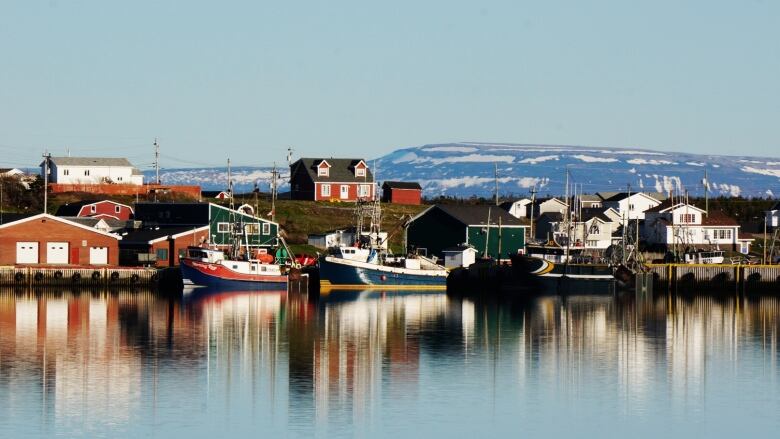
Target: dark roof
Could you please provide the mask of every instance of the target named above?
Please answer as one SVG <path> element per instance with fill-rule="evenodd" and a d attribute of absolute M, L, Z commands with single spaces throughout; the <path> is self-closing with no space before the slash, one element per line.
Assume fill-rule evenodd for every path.
<path fill-rule="evenodd" d="M 673 206 L 672 201 L 671 199 L 667 199 L 663 201 L 659 205 L 649 209 L 644 212 L 652 212 L 650 213 L 659 212 Z"/>
<path fill-rule="evenodd" d="M 563 214 L 559 212 L 545 212 L 547 213 L 542 213 L 539 217 L 540 220 L 543 217 L 547 218 L 552 222 L 559 222 L 563 220 Z"/>
<path fill-rule="evenodd" d="M 64 166 L 102 166 L 104 167 L 109 166 L 128 167 L 132 167 L 132 164 L 125 158 L 111 158 L 89 157 L 51 157 L 51 161 L 57 165 Z"/>
<path fill-rule="evenodd" d="M 70 203 L 59 206 L 55 214 L 57 216 L 70 217 L 77 216 L 83 206 L 95 203 L 91 201 L 78 201 L 76 202 Z"/>
<path fill-rule="evenodd" d="M 422 189 L 419 183 L 415 182 L 411 182 L 389 181 L 385 181 L 382 186 L 383 190 L 386 187 L 396 189 L 415 189 L 420 190 Z"/>
<path fill-rule="evenodd" d="M 615 193 L 599 193 L 603 197 L 610 195 L 603 200 L 605 201 L 620 201 L 631 196 L 638 194 L 642 194 L 658 201 L 662 201 L 662 199 L 659 199 L 659 193 L 632 192 L 619 192 Z"/>
<path fill-rule="evenodd" d="M 710 211 L 707 215 L 703 215 L 702 220 L 702 225 L 713 226 L 734 226 L 738 225 L 738 222 L 724 213 L 720 211 Z"/>
<path fill-rule="evenodd" d="M 605 209 L 601 208 L 581 208 L 581 221 L 587 221 L 593 218 L 598 218 L 604 221 L 609 222 L 613 222 L 610 218 L 604 214 Z"/>
<path fill-rule="evenodd" d="M 780 210 L 780 201 L 778 201 L 778 202 L 774 204 L 774 206 L 769 210 Z"/>
<path fill-rule="evenodd" d="M 490 225 L 497 225 L 500 219 L 502 225 L 511 226 L 516 226 L 527 225 L 527 221 L 523 221 L 511 215 L 504 210 L 497 206 L 481 205 L 436 205 L 435 208 L 437 208 L 465 225 L 487 225 L 488 217 L 488 212 L 490 215 Z"/>
<path fill-rule="evenodd" d="M 143 202 L 135 204 L 135 213 L 134 218 L 147 224 L 154 224 L 174 226 L 186 226 L 205 225 L 209 223 L 209 203 L 206 202 L 202 203 L 193 202 L 189 203 L 163 203 Z"/>
<path fill-rule="evenodd" d="M 119 243 L 128 245 L 147 244 L 153 240 L 166 237 L 193 230 L 193 227 L 160 227 L 158 228 L 150 228 L 131 231 L 122 234 L 122 239 Z"/>
<path fill-rule="evenodd" d="M 37 212 L 35 213 L 3 213 L 0 220 L 0 224 L 5 224 L 13 222 L 27 218 L 38 214 Z"/>
<path fill-rule="evenodd" d="M 304 167 L 312 181 L 319 182 L 373 182 L 373 175 L 368 167 L 366 169 L 366 177 L 355 177 L 354 167 L 363 160 L 359 159 L 345 158 L 302 158 L 290 165 L 291 169 L 291 179 L 296 175 L 293 170 L 300 166 Z M 318 176 L 317 167 L 324 159 L 331 166 L 329 170 L 329 177 Z"/>

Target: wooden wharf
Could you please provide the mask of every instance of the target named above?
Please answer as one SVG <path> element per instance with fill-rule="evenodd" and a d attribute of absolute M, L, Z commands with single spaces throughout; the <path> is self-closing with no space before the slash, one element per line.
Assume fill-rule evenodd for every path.
<path fill-rule="evenodd" d="M 686 291 L 704 293 L 711 290 L 724 291 L 757 292 L 765 292 L 774 291 L 780 293 L 780 265 L 738 265 L 716 264 L 648 264 L 648 268 L 653 278 L 654 288 L 661 290 L 676 291 Z"/>

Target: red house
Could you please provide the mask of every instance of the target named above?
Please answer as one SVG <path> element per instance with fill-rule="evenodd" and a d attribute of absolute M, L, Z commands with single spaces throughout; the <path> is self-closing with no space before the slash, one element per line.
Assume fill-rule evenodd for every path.
<path fill-rule="evenodd" d="M 417 205 L 421 204 L 421 195 L 422 189 L 418 182 L 407 182 L 385 181 L 382 186 L 382 202 L 398 204 L 402 204 Z"/>
<path fill-rule="evenodd" d="M 48 214 L 40 214 L 0 225 L 0 265 L 114 265 L 118 264 L 120 236 L 105 232 Z"/>
<path fill-rule="evenodd" d="M 359 199 L 374 200 L 376 196 L 373 175 L 363 159 L 308 158 L 302 158 L 290 165 L 290 193 L 291 199 L 320 201 L 324 200 L 335 201 L 355 201 Z"/>
<path fill-rule="evenodd" d="M 84 217 L 107 218 L 122 220 L 128 220 L 132 218 L 134 213 L 132 207 L 123 204 L 108 200 L 103 200 L 99 201 L 84 201 L 67 204 L 60 206 L 56 212 L 56 216 L 67 217 Z"/>

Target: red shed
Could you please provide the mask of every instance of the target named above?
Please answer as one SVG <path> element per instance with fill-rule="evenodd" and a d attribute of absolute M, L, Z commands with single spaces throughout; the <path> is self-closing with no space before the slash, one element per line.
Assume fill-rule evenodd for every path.
<path fill-rule="evenodd" d="M 402 204 L 417 205 L 421 204 L 421 195 L 422 189 L 419 183 L 415 182 L 408 182 L 386 181 L 382 184 L 382 201 L 387 203 Z"/>
<path fill-rule="evenodd" d="M 102 200 L 100 201 L 85 201 L 66 204 L 59 207 L 56 213 L 57 216 L 72 216 L 85 217 L 108 218 L 120 220 L 128 220 L 132 218 L 134 211 L 130 206 L 109 200 Z"/>
<path fill-rule="evenodd" d="M 178 227 L 145 229 L 133 231 L 124 235 L 120 247 L 121 252 L 120 259 L 121 264 L 130 266 L 145 265 L 152 265 L 159 267 L 177 266 L 179 262 L 179 256 L 184 253 L 188 246 L 199 245 L 209 240 L 209 225 L 198 227 Z"/>
<path fill-rule="evenodd" d="M 37 264 L 54 265 L 118 265 L 120 236 L 105 232 L 48 214 L 40 214 L 0 225 L 0 265 L 33 265 Z"/>

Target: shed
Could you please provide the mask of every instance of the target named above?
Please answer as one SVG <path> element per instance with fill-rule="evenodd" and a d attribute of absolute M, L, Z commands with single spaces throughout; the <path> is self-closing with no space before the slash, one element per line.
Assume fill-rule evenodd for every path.
<path fill-rule="evenodd" d="M 444 259 L 444 266 L 447 268 L 468 267 L 476 261 L 477 250 L 470 246 L 463 245 L 443 249 Z"/>
<path fill-rule="evenodd" d="M 120 244 L 120 264 L 129 266 L 148 265 L 160 267 L 178 266 L 180 258 L 188 246 L 201 244 L 207 241 L 209 237 L 209 225 L 198 227 L 179 227 L 143 229 L 129 232 L 123 235 L 123 239 Z"/>
<path fill-rule="evenodd" d="M 529 226 L 528 221 L 516 218 L 498 206 L 480 205 L 434 205 L 420 213 L 411 220 L 407 230 L 407 243 L 410 249 L 429 256 L 443 257 L 443 250 L 461 244 L 471 245 L 481 254 L 486 252 L 488 255 L 504 257 L 524 249 L 526 240 L 526 231 Z"/>
<path fill-rule="evenodd" d="M 421 204 L 422 194 L 422 189 L 419 183 L 415 182 L 385 181 L 382 186 L 382 201 L 388 203 L 398 204 L 417 205 Z"/>
<path fill-rule="evenodd" d="M 33 265 L 37 264 L 56 265 L 118 265 L 118 243 L 122 237 L 109 233 L 62 218 L 46 214 L 39 214 L 0 225 L 0 265 Z"/>

